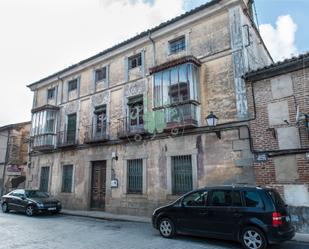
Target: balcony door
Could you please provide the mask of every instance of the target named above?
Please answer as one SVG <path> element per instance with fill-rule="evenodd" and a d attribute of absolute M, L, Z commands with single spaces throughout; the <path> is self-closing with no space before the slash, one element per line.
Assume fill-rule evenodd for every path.
<path fill-rule="evenodd" d="M 75 112 L 74 114 L 67 115 L 67 143 L 70 144 L 74 144 L 76 141 L 76 123 L 77 117 Z"/>
<path fill-rule="evenodd" d="M 144 128 L 144 121 L 143 117 L 144 111 L 143 99 L 143 95 L 138 95 L 140 96 L 133 97 L 129 99 L 128 103 L 129 115 L 128 119 L 129 123 L 128 127 L 129 131 L 133 132 L 141 130 Z"/>

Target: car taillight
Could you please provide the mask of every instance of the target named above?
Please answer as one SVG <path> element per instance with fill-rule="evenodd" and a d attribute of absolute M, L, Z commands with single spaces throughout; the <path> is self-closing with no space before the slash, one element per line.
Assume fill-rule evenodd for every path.
<path fill-rule="evenodd" d="M 272 217 L 272 223 L 273 227 L 278 227 L 282 225 L 283 224 L 282 219 L 282 217 L 280 213 L 278 212 L 273 212 Z"/>

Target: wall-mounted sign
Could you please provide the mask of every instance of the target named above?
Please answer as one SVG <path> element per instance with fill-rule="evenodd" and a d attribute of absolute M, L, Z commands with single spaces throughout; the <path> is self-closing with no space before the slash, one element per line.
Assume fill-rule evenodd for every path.
<path fill-rule="evenodd" d="M 257 153 L 256 155 L 255 153 L 255 158 L 256 162 L 264 162 L 268 161 L 268 157 L 267 153 Z"/>
<path fill-rule="evenodd" d="M 111 179 L 111 188 L 118 188 L 118 180 L 117 179 L 113 179 L 112 181 Z"/>
<path fill-rule="evenodd" d="M 17 175 L 17 176 L 21 175 L 24 170 L 25 165 L 7 165 L 7 175 Z"/>

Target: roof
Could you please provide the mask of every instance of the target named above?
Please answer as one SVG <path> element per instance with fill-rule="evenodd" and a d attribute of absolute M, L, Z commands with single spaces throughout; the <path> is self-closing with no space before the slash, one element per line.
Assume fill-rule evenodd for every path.
<path fill-rule="evenodd" d="M 303 69 L 309 67 L 309 52 L 308 52 L 295 57 L 293 57 L 289 59 L 275 63 L 272 64 L 256 70 L 248 72 L 244 77 L 247 81 L 255 81 L 262 80 L 284 74 Z"/>
<path fill-rule="evenodd" d="M 66 68 L 37 81 L 28 85 L 27 87 L 31 87 L 32 86 L 43 82 L 54 77 L 58 76 L 63 73 L 67 72 L 92 60 L 109 53 L 134 41 L 138 40 L 149 35 L 149 34 L 159 30 L 165 27 L 174 23 L 203 10 L 221 2 L 223 0 L 212 0 L 212 1 L 202 5 L 185 13 L 165 22 L 164 22 L 159 25 L 155 27 L 142 32 L 139 34 L 120 43 L 103 51 L 77 63 L 70 66 Z"/>
<path fill-rule="evenodd" d="M 2 131 L 16 128 L 17 127 L 24 126 L 22 125 L 27 125 L 31 124 L 31 121 L 26 121 L 28 122 L 23 122 L 19 123 L 11 124 L 4 126 L 0 127 L 0 131 Z"/>

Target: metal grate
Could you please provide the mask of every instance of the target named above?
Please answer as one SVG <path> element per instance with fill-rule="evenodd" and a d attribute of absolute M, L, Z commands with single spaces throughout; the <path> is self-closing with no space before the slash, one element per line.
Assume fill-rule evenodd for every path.
<path fill-rule="evenodd" d="M 41 170 L 40 186 L 40 190 L 43 192 L 48 192 L 49 178 L 49 169 L 51 168 L 47 167 L 42 167 Z"/>
<path fill-rule="evenodd" d="M 73 170 L 73 165 L 64 165 L 63 168 L 62 185 L 62 192 L 72 192 L 72 186 Z"/>
<path fill-rule="evenodd" d="M 170 159 L 172 159 L 172 193 L 175 194 L 182 194 L 192 190 L 193 189 L 192 176 L 192 164 L 191 155 L 184 155 L 180 156 L 174 156 Z"/>
<path fill-rule="evenodd" d="M 128 160 L 127 163 L 127 182 L 128 180 L 127 188 L 128 186 L 127 192 L 133 194 L 142 194 L 143 186 L 143 160 L 141 159 L 135 159 L 133 160 Z"/>

